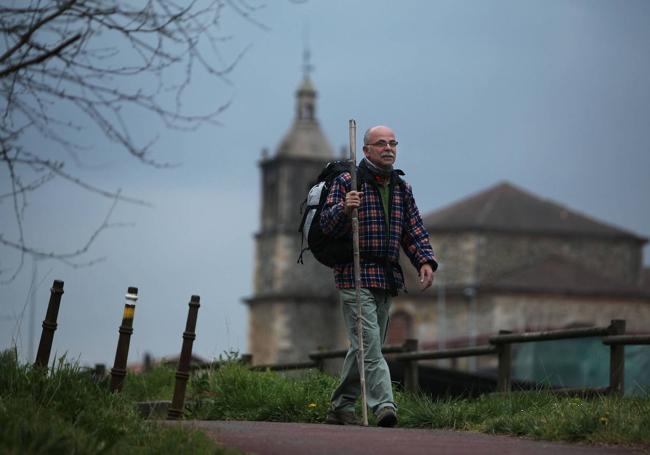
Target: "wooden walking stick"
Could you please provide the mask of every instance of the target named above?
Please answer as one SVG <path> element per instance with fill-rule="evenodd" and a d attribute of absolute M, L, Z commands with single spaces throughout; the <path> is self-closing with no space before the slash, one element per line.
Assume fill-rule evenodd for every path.
<path fill-rule="evenodd" d="M 368 426 L 367 406 L 365 376 L 363 336 L 363 322 L 362 307 L 360 297 L 360 264 L 359 241 L 358 211 L 356 207 L 352 211 L 353 253 L 353 258 L 355 282 L 355 293 L 357 312 L 357 335 L 358 341 L 357 362 L 359 370 L 362 404 L 363 425 Z M 356 121 L 353 119 L 349 119 L 349 137 L 351 160 L 351 187 L 353 191 L 357 191 L 356 145 Z"/>

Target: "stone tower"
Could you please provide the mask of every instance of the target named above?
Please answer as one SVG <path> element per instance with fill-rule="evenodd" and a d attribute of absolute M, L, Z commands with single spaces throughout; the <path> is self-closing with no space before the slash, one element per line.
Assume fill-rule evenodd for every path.
<path fill-rule="evenodd" d="M 333 150 L 320 128 L 316 115 L 316 91 L 306 71 L 303 81 L 296 92 L 296 105 L 294 122 L 271 157 L 264 153 L 259 165 L 261 170 L 261 218 L 260 229 L 256 236 L 256 253 L 254 269 L 254 295 L 245 301 L 249 307 L 248 348 L 255 364 L 300 361 L 308 360 L 308 353 L 321 347 L 328 348 L 338 347 L 341 323 L 331 269 L 321 265 L 308 253 L 303 256 L 304 264 L 296 263 L 302 246 L 298 229 L 301 218 L 300 208 L 309 188 L 326 163 L 334 159 Z"/>

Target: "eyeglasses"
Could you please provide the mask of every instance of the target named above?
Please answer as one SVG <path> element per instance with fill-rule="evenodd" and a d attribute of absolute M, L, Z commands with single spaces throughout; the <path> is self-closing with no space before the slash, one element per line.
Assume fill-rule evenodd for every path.
<path fill-rule="evenodd" d="M 387 145 L 391 147 L 389 148 L 394 148 L 398 145 L 398 141 L 392 140 L 390 141 L 380 140 L 376 142 L 371 144 L 365 144 L 380 148 L 385 148 Z"/>

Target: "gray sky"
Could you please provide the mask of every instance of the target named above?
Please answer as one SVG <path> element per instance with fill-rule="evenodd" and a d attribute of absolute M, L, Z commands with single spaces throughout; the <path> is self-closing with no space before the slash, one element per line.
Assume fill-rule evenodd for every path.
<path fill-rule="evenodd" d="M 150 201 L 154 208 L 118 204 L 112 220 L 134 224 L 102 233 L 87 258 L 108 257 L 91 268 L 74 269 L 51 260 L 38 263 L 36 322 L 39 337 L 52 279 L 64 279 L 65 288 L 53 350 L 87 364 L 102 362 L 112 365 L 126 287 L 140 287 L 129 360 L 139 360 L 147 350 L 156 356 L 178 354 L 190 295 L 202 296 L 194 352 L 209 359 L 229 350 L 246 351 L 246 308 L 240 300 L 252 294 L 253 236 L 259 225 L 259 160 L 262 147 L 274 150 L 293 120 L 294 92 L 302 77 L 302 50 L 306 28 L 315 69 L 311 77 L 319 93 L 317 116 L 336 151 L 347 143 L 347 120 L 355 117 L 360 130 L 377 123 L 393 126 L 400 142 L 398 164 L 413 185 L 420 210 L 426 213 L 504 180 L 607 223 L 613 224 L 645 237 L 650 236 L 650 57 L 650 3 L 644 0 L 464 1 L 311 0 L 301 4 L 272 0 L 255 16 L 271 29 L 264 30 L 231 15 L 226 24 L 234 36 L 226 48 L 226 60 L 248 45 L 252 46 L 231 76 L 232 86 L 196 79 L 185 103 L 200 110 L 231 100 L 232 106 L 221 116 L 222 126 L 187 134 L 172 133 L 146 118 L 134 118 L 143 134 L 160 135 L 155 157 L 182 162 L 182 167 L 159 171 L 140 164 L 86 132 L 96 151 L 88 161 L 103 165 L 79 171 L 97 185 Z M 74 249 L 102 219 L 111 202 L 86 195 L 67 184 L 56 183 L 34 197 L 26 215 L 27 238 L 45 249 Z M 16 325 L 28 300 L 31 265 L 31 261 L 12 284 L 0 287 L 0 348 L 9 347 L 14 339 L 23 357 L 27 358 L 29 310 L 25 311 L 19 331 Z M 9 207 L 0 205 L 3 227 L 9 224 Z M 2 267 L 11 266 L 12 254 L 3 250 Z M 650 263 L 647 247 L 644 262 Z"/>

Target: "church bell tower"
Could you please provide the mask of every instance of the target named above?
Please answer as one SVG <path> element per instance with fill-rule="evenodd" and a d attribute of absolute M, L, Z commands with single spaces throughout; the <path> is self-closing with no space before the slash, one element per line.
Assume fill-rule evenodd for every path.
<path fill-rule="evenodd" d="M 319 348 L 334 348 L 340 345 L 342 325 L 332 271 L 318 263 L 309 252 L 303 255 L 304 264 L 296 263 L 302 246 L 298 229 L 301 218 L 300 208 L 309 188 L 327 162 L 334 160 L 333 150 L 322 132 L 316 117 L 316 103 L 317 93 L 309 77 L 309 67 L 306 63 L 304 77 L 295 94 L 296 109 L 293 123 L 271 157 L 264 153 L 259 164 L 261 171 L 261 215 L 260 230 L 255 236 L 256 247 L 254 271 L 254 295 L 246 300 L 249 309 L 248 348 L 255 364 L 301 361 L 308 360 L 308 353 Z"/>

